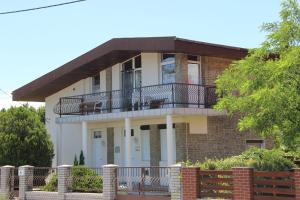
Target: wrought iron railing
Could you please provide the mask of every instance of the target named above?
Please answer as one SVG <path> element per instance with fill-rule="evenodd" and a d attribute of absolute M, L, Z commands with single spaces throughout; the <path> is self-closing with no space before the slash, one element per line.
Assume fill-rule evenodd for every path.
<path fill-rule="evenodd" d="M 160 108 L 185 108 L 187 107 L 210 108 L 217 102 L 217 96 L 215 92 L 215 86 L 209 85 L 202 85 L 178 83 L 172 83 L 170 84 L 166 84 L 141 87 L 132 89 L 116 90 L 97 93 L 81 95 L 66 97 L 62 97 L 54 108 L 55 113 L 60 115 L 82 115 L 104 113 L 128 111 L 142 110 Z"/>

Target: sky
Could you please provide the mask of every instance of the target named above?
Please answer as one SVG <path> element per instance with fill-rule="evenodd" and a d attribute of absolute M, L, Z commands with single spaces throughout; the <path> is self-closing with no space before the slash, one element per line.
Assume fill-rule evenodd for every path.
<path fill-rule="evenodd" d="M 2 90 L 9 94 L 14 90 L 69 61 L 112 38 L 119 37 L 175 36 L 195 40 L 248 48 L 259 47 L 266 34 L 259 29 L 263 22 L 273 22 L 279 20 L 280 0 L 150 0 L 89 0 L 80 3 L 35 11 L 5 15 L 0 15 L 0 108 L 21 105 L 21 103 L 11 101 L 10 95 L 4 94 Z M 65 2 L 72 0 L 0 0 L 0 12 L 23 9 Z M 42 104 L 31 104 L 37 107 Z"/>

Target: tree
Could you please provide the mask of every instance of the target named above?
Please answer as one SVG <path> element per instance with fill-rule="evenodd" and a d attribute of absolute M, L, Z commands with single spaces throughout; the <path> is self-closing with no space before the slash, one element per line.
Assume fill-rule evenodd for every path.
<path fill-rule="evenodd" d="M 42 106 L 40 107 L 36 110 L 41 122 L 45 124 L 46 122 L 45 112 L 45 108 L 46 107 Z"/>
<path fill-rule="evenodd" d="M 5 112 L 0 113 L 0 165 L 12 165 L 17 166 L 26 165 L 41 166 L 45 167 L 47 166 L 51 166 L 51 162 L 54 155 L 53 152 L 53 145 L 50 139 L 50 137 L 47 133 L 44 124 L 40 120 L 39 116 L 34 108 L 26 105 L 19 107 L 13 107 L 9 109 Z"/>
<path fill-rule="evenodd" d="M 280 21 L 273 23 L 265 23 L 261 28 L 268 33 L 266 39 L 259 48 L 251 50 L 246 58 L 233 63 L 216 81 L 217 87 L 217 92 L 220 98 L 216 108 L 220 110 L 226 110 L 230 115 L 239 114 L 241 118 L 238 124 L 239 129 L 242 131 L 248 130 L 259 134 L 263 136 L 271 136 L 277 140 L 282 147 L 292 150 L 296 150 L 300 145 L 300 60 L 300 10 L 296 0 L 287 0 L 282 3 L 282 8 L 280 14 Z"/>
<path fill-rule="evenodd" d="M 81 150 L 79 158 L 79 165 L 85 165 L 85 158 L 82 150 Z"/>
<path fill-rule="evenodd" d="M 73 164 L 74 166 L 78 166 L 79 164 L 77 157 L 77 156 L 76 154 L 74 160 Z"/>

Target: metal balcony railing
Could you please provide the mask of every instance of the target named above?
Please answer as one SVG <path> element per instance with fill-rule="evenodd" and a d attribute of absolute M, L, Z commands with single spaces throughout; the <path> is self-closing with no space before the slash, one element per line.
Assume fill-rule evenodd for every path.
<path fill-rule="evenodd" d="M 65 97 L 61 97 L 54 109 L 55 113 L 61 115 L 80 115 L 97 114 L 115 112 L 131 111 L 152 109 L 165 108 L 210 108 L 217 102 L 217 96 L 215 92 L 215 86 L 178 83 L 172 83 L 170 84 L 165 84 L 149 86 L 131 89 L 116 90 L 97 93 Z"/>

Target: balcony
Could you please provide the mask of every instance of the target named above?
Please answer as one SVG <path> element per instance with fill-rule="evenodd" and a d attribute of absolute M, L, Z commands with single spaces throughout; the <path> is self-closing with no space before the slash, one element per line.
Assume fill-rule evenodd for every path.
<path fill-rule="evenodd" d="M 172 84 L 167 84 L 148 86 L 132 89 L 116 90 L 97 93 L 80 95 L 76 96 L 62 97 L 54 108 L 54 113 L 61 115 L 84 115 L 117 112 L 135 111 L 151 109 L 170 108 L 210 108 L 217 102 L 217 96 L 215 92 L 215 86 L 211 85 L 201 85 L 178 83 L 170 83 Z"/>

